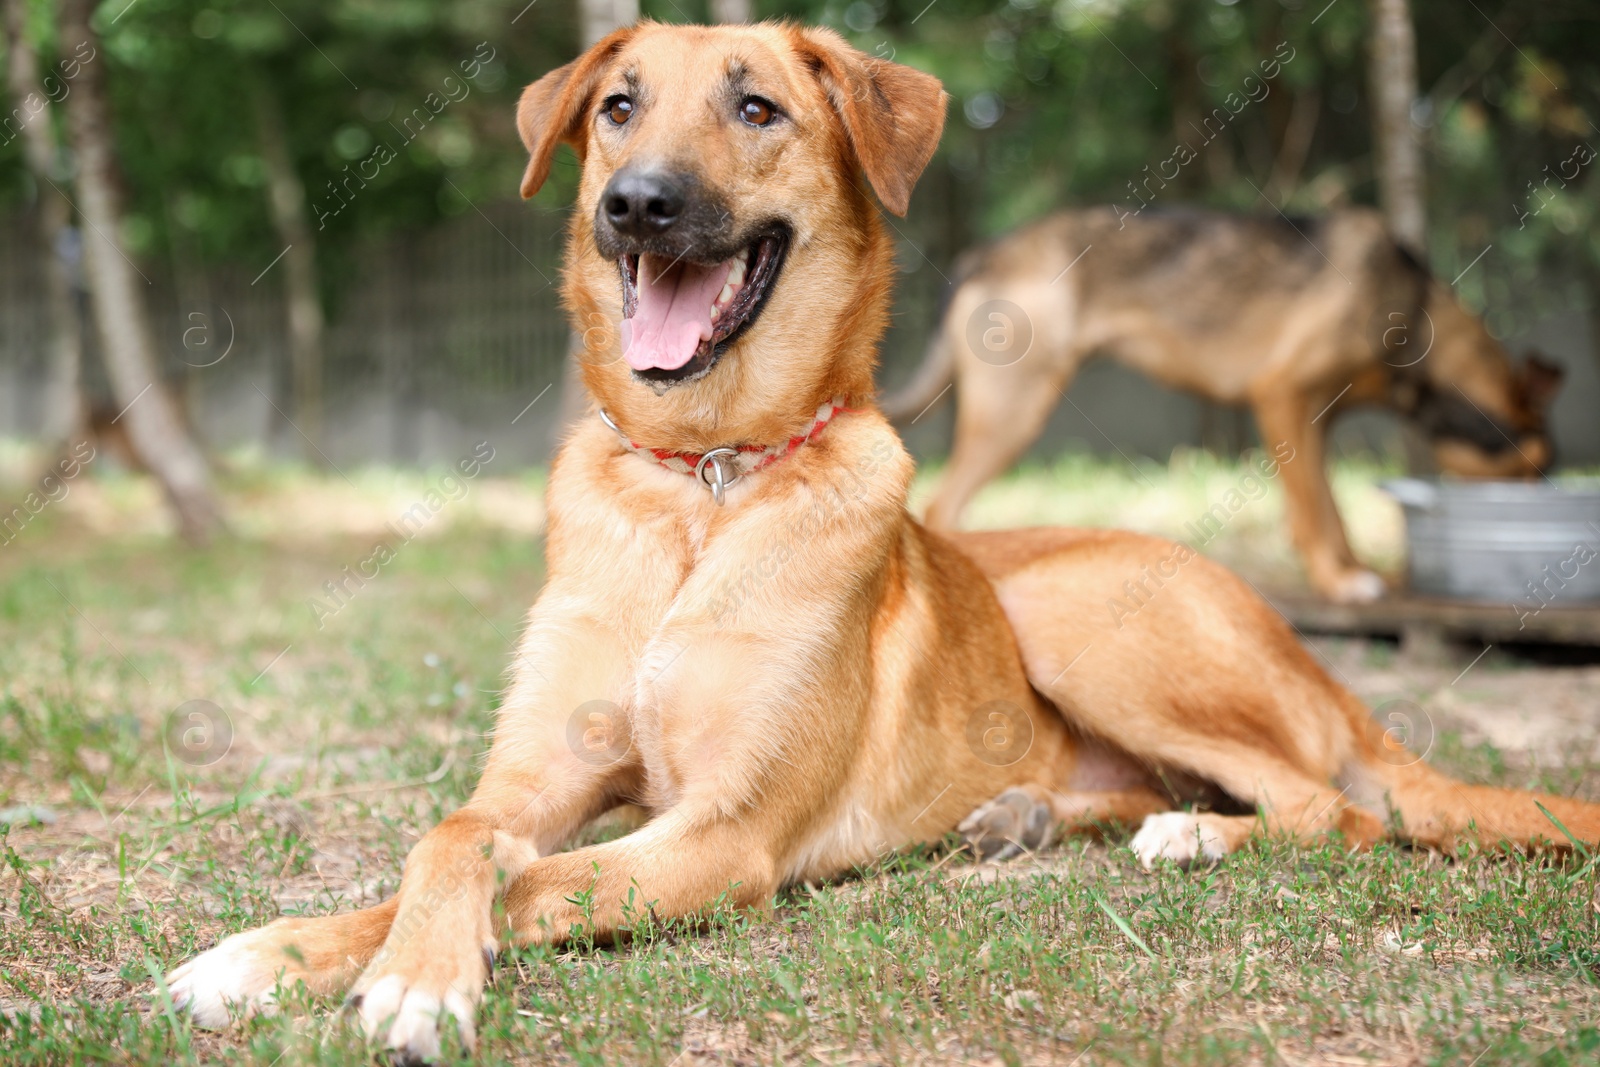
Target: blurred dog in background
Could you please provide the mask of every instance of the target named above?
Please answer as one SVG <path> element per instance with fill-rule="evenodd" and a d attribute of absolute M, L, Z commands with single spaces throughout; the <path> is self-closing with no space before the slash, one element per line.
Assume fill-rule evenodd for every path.
<path fill-rule="evenodd" d="M 1156 380 L 1218 402 L 1250 405 L 1267 451 L 1294 455 L 1282 468 L 1291 536 L 1315 590 L 1336 602 L 1363 602 L 1382 597 L 1385 583 L 1352 554 L 1325 472 L 1325 433 L 1338 412 L 1364 403 L 1386 406 L 1413 422 L 1427 437 L 1441 470 L 1478 478 L 1535 478 L 1553 459 L 1544 415 L 1561 379 L 1561 369 L 1532 356 L 1519 365 L 1440 281 L 1388 235 L 1377 212 L 1352 208 L 1317 219 L 1257 218 L 1192 210 L 1130 214 L 1100 208 L 1058 213 L 968 253 L 959 261 L 943 322 L 912 382 L 882 405 L 898 422 L 918 417 L 955 383 L 959 411 L 950 463 L 925 519 L 932 528 L 952 530 L 975 492 L 1011 465 L 1037 439 L 1084 359 L 1105 354 Z"/>

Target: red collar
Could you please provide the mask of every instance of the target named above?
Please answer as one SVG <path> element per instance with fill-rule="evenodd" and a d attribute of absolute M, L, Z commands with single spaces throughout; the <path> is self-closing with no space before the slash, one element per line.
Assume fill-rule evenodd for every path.
<path fill-rule="evenodd" d="M 818 408 L 813 422 L 808 431 L 775 445 L 748 444 L 718 447 L 702 454 L 669 451 L 641 446 L 630 439 L 602 408 L 599 413 L 601 418 L 618 436 L 627 449 L 673 471 L 694 477 L 709 490 L 718 505 L 723 503 L 725 490 L 745 475 L 752 474 L 793 453 L 804 444 L 817 438 L 836 414 L 856 410 L 847 407 L 843 398 L 835 397 Z"/>

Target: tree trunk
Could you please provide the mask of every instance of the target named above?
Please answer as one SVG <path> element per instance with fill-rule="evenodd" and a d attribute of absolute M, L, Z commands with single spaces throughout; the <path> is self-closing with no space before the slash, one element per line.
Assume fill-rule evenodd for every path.
<path fill-rule="evenodd" d="M 1589 351 L 1598 371 L 1600 368 L 1600 264 L 1591 252 L 1584 257 L 1582 274 L 1587 283 L 1586 291 L 1588 295 L 1587 322 L 1589 333 Z"/>
<path fill-rule="evenodd" d="M 639 0 L 579 0 L 583 48 L 587 49 L 614 30 L 637 21 L 640 15 Z"/>
<path fill-rule="evenodd" d="M 313 463 L 321 462 L 324 317 L 316 261 L 316 243 L 309 222 L 304 187 L 293 162 L 280 103 L 267 86 L 257 85 L 256 104 L 262 156 L 267 173 L 269 206 L 279 238 L 288 248 L 284 255 L 290 354 L 292 406 L 297 427 L 307 442 L 305 459 Z"/>
<path fill-rule="evenodd" d="M 1194 12 L 1204 17 L 1204 10 L 1180 5 L 1175 12 L 1175 22 L 1164 40 L 1168 70 L 1166 82 L 1170 90 L 1173 144 L 1195 146 L 1197 151 L 1205 151 L 1204 145 L 1196 146 L 1198 132 L 1201 126 L 1203 90 L 1196 69 L 1197 57 L 1189 42 L 1199 35 L 1192 25 Z M 1197 167 L 1183 166 L 1171 181 L 1175 198 L 1193 199 L 1199 192 L 1202 185 Z M 1115 194 L 1118 200 L 1129 195 L 1124 188 Z"/>
<path fill-rule="evenodd" d="M 1416 46 L 1408 0 L 1370 0 L 1371 19 L 1370 66 L 1374 136 L 1380 202 L 1392 235 L 1416 255 L 1424 257 L 1427 247 L 1425 196 L 1421 137 L 1412 119 L 1412 107 L 1417 98 Z"/>
<path fill-rule="evenodd" d="M 752 0 L 709 0 L 711 20 L 714 23 L 747 23 L 752 21 Z"/>
<path fill-rule="evenodd" d="M 62 252 L 71 238 L 72 206 L 58 183 L 64 180 L 48 96 L 43 92 L 36 55 L 26 33 L 26 0 L 4 0 L 4 28 L 8 42 L 8 82 L 18 115 L 24 116 L 21 132 L 25 161 L 38 186 L 38 240 L 43 259 L 50 360 L 40 437 L 49 457 L 85 428 L 85 411 L 80 388 L 81 340 L 73 295 L 72 272 Z"/>
<path fill-rule="evenodd" d="M 159 375 L 159 361 L 140 282 L 147 284 L 121 244 L 122 194 L 106 86 L 103 47 L 89 24 L 96 0 L 60 0 L 60 34 L 66 51 L 82 43 L 94 49 L 95 60 L 83 63 L 65 103 L 71 145 L 76 158 L 79 207 L 86 230 L 84 248 L 86 276 L 109 379 L 120 411 L 117 421 L 126 421 L 128 438 L 139 460 L 160 482 L 183 535 L 191 543 L 202 544 L 222 527 L 221 513 L 205 459 L 189 435 L 180 414 Z"/>
<path fill-rule="evenodd" d="M 579 0 L 582 40 L 581 47 L 586 50 L 617 28 L 637 21 L 640 15 L 639 0 Z M 589 399 L 582 378 L 578 356 L 583 350 L 582 337 L 574 331 L 569 334 L 567 355 L 563 363 L 563 382 L 554 440 L 559 441 L 565 437 L 567 428 L 586 413 Z"/>
<path fill-rule="evenodd" d="M 1269 187 L 1280 205 L 1290 202 L 1297 191 L 1299 180 L 1307 160 L 1321 111 L 1321 92 L 1317 87 L 1294 91 L 1292 102 L 1276 155 Z"/>

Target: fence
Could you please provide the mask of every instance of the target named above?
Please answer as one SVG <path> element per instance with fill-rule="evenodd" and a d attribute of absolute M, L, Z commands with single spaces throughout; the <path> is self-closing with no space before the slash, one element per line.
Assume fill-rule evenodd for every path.
<path fill-rule="evenodd" d="M 515 463 L 545 459 L 556 427 L 568 333 L 557 290 L 566 214 L 515 203 L 485 206 L 429 231 L 391 236 L 359 247 L 345 268 L 325 340 L 322 449 L 335 464 L 370 462 L 427 463 L 453 459 L 492 426 L 507 436 L 503 453 Z M 198 435 L 215 451 L 255 445 L 269 452 L 294 456 L 304 448 L 292 418 L 282 267 L 223 265 L 197 270 L 140 262 L 150 286 L 149 304 L 169 383 L 182 394 Z M 27 217 L 0 221 L 0 436 L 29 437 L 39 430 L 46 375 L 46 313 L 35 230 Z M 915 361 L 936 311 L 942 284 L 940 273 L 907 243 L 902 249 L 906 267 L 893 342 L 897 359 Z M 85 346 L 84 384 L 91 401 L 110 404 L 110 394 L 80 293 L 80 324 Z"/>
<path fill-rule="evenodd" d="M 449 462 L 488 436 L 512 465 L 546 460 L 556 432 L 568 327 L 559 307 L 557 281 L 566 215 L 520 203 L 486 205 L 428 231 L 391 236 L 356 248 L 345 267 L 330 316 L 324 361 L 322 449 L 334 464 Z M 191 421 L 210 450 L 255 446 L 274 455 L 302 456 L 304 443 L 279 410 L 292 416 L 281 263 L 188 268 L 141 262 L 169 381 L 183 393 Z M 1056 451 L 1068 444 L 1101 452 L 1164 457 L 1178 443 L 1234 448 L 1249 438 L 1247 418 L 1154 385 L 1117 366 L 1101 363 L 1084 368 L 1035 453 Z M 29 437 L 38 431 L 45 378 L 45 305 L 33 226 L 23 216 L 0 220 L 0 437 Z M 966 240 L 954 202 L 937 187 L 921 191 L 910 218 L 892 221 L 901 272 L 880 380 L 892 386 L 908 378 L 935 323 L 949 265 Z M 1557 408 L 1558 450 L 1566 463 L 1600 463 L 1600 423 L 1592 418 L 1600 393 L 1581 313 L 1543 325 L 1531 338 L 1566 364 L 1570 376 Z M 918 453 L 941 453 L 950 440 L 950 404 L 908 428 L 907 440 Z M 1393 448 L 1394 424 L 1352 418 L 1342 425 L 1335 447 Z M 86 388 L 92 399 L 111 400 L 82 299 Z"/>

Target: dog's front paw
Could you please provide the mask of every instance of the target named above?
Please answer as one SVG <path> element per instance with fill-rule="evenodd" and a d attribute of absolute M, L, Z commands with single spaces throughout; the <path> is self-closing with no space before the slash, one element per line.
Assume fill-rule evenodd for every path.
<path fill-rule="evenodd" d="M 285 925 L 280 922 L 231 936 L 169 974 L 165 982 L 176 1009 L 188 1012 L 198 1026 L 211 1029 L 224 1029 L 233 1019 L 274 1012 L 281 974 L 283 985 L 291 984 L 302 975 L 291 951 Z"/>
<path fill-rule="evenodd" d="M 1354 569 L 1339 574 L 1326 592 L 1331 600 L 1337 603 L 1348 604 L 1371 603 L 1383 598 L 1387 591 L 1386 582 L 1377 574 L 1367 569 Z"/>
<path fill-rule="evenodd" d="M 475 1047 L 475 1012 L 493 963 L 493 947 L 462 944 L 422 951 L 412 946 L 390 953 L 386 949 L 357 983 L 348 1003 L 356 1015 L 368 1040 L 389 1052 L 392 1063 L 406 1065 L 434 1063 L 441 1055 L 441 1032 L 453 1019 L 463 1047 L 470 1051 Z"/>
<path fill-rule="evenodd" d="M 979 807 L 961 823 L 958 829 L 977 859 L 1001 861 L 1015 857 L 1025 851 L 1037 851 L 1050 843 L 1055 821 L 1049 804 L 1034 800 L 1024 789 L 1012 788 Z"/>
<path fill-rule="evenodd" d="M 1198 858 L 1213 862 L 1221 859 L 1227 852 L 1227 844 L 1222 835 L 1198 816 L 1183 812 L 1167 812 L 1149 815 L 1129 844 L 1145 869 L 1151 869 L 1159 859 L 1167 859 L 1186 868 Z"/>

